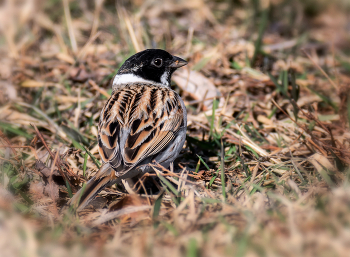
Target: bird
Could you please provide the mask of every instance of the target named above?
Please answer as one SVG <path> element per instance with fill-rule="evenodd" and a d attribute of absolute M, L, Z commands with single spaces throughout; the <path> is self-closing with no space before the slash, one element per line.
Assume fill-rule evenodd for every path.
<path fill-rule="evenodd" d="M 187 113 L 185 105 L 178 93 L 171 89 L 171 77 L 175 70 L 187 64 L 186 61 L 161 49 L 147 49 L 131 56 L 122 65 L 112 80 L 112 94 L 101 111 L 98 127 L 98 148 L 103 164 L 97 172 L 71 199 L 68 204 L 78 211 L 86 207 L 101 190 L 122 180 L 132 178 L 144 173 L 153 171 L 150 165 L 154 161 L 166 168 L 176 159 L 184 145 L 187 127 Z"/>

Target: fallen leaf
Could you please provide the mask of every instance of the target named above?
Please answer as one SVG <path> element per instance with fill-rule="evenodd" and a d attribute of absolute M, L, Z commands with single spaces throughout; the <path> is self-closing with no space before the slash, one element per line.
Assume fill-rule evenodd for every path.
<path fill-rule="evenodd" d="M 0 81 L 0 105 L 2 105 L 8 102 L 13 101 L 17 98 L 17 91 L 13 84 L 8 82 Z"/>
<path fill-rule="evenodd" d="M 43 87 L 45 84 L 45 82 L 33 80 L 26 80 L 22 82 L 21 85 L 23 87 Z"/>
<path fill-rule="evenodd" d="M 51 175 L 51 169 L 48 168 L 42 161 L 38 160 L 36 160 L 35 167 L 35 169 L 41 173 L 41 174 L 47 178 Z M 58 175 L 60 175 L 58 171 L 56 170 L 58 169 L 54 169 L 52 173 L 52 175 L 60 176 Z"/>
<path fill-rule="evenodd" d="M 189 74 L 187 70 L 183 69 L 184 70 L 179 70 L 175 75 L 174 73 L 173 79 L 179 87 L 187 93 L 196 100 L 200 101 L 205 100 L 203 103 L 203 110 L 207 110 L 212 108 L 212 103 L 214 98 L 219 99 L 219 107 L 223 106 L 225 101 L 220 92 L 211 81 L 199 72 L 191 70 Z"/>
<path fill-rule="evenodd" d="M 144 213 L 152 208 L 152 206 L 144 205 L 140 206 L 130 206 L 125 208 L 118 211 L 108 212 L 104 214 L 101 215 L 97 220 L 93 222 L 94 227 L 95 226 L 99 225 L 116 218 L 119 218 L 125 215 L 129 215 L 134 214 L 140 212 Z"/>
<path fill-rule="evenodd" d="M 56 56 L 57 59 L 64 61 L 71 64 L 74 64 L 75 62 L 74 58 L 69 55 L 65 53 L 61 53 L 63 52 L 59 53 Z"/>
<path fill-rule="evenodd" d="M 127 195 L 123 198 L 117 202 L 112 203 L 109 207 L 109 211 L 107 216 L 105 217 L 114 217 L 114 214 L 109 214 L 112 213 L 119 213 L 117 217 L 121 217 L 124 221 L 131 219 L 136 222 L 143 219 L 150 214 L 148 210 L 151 208 L 149 199 L 134 194 L 132 195 Z M 132 211 L 125 213 L 124 212 L 125 209 L 132 210 Z"/>
<path fill-rule="evenodd" d="M 87 72 L 84 66 L 80 66 L 82 67 L 77 67 L 73 68 L 70 72 L 70 79 L 77 82 L 84 82 L 91 78 L 93 76 Z"/>
<path fill-rule="evenodd" d="M 20 125 L 24 125 L 28 126 L 29 125 L 34 124 L 38 126 L 42 126 L 44 127 L 48 125 L 46 122 L 42 121 L 31 116 L 25 113 L 16 111 L 10 108 L 10 104 L 1 108 L 0 109 L 0 120 L 13 124 Z"/>
<path fill-rule="evenodd" d="M 44 181 L 43 189 L 43 193 L 47 196 L 48 196 L 54 201 L 58 200 L 59 194 L 59 187 L 55 181 L 54 182 L 53 176 L 60 176 L 60 175 L 57 170 L 58 169 L 53 169 L 53 171 L 47 167 L 44 163 L 39 160 L 36 160 L 35 167 L 36 170 L 40 172 L 43 176 L 43 183 Z"/>
<path fill-rule="evenodd" d="M 135 206 L 148 205 L 149 203 L 146 197 L 139 197 L 139 196 L 134 194 L 132 195 L 127 195 L 119 201 L 111 203 L 111 204 L 109 207 L 109 211 L 114 211 L 122 209 L 129 206 Z"/>
<path fill-rule="evenodd" d="M 11 209 L 15 200 L 15 198 L 13 194 L 7 190 L 0 184 L 0 210 L 7 210 Z"/>
<path fill-rule="evenodd" d="M 324 156 L 318 153 L 316 153 L 314 154 L 307 159 L 314 165 L 314 167 L 318 170 L 316 171 L 321 172 L 326 168 L 327 170 L 334 171 L 336 170 L 333 164 L 331 164 L 329 160 Z"/>

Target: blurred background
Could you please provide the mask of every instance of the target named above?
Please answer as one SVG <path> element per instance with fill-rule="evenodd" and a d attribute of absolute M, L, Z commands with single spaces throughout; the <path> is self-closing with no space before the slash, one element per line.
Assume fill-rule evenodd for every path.
<path fill-rule="evenodd" d="M 113 256 L 302 256 L 348 256 L 350 241 L 349 133 L 350 101 L 350 0 L 177 0 L 88 1 L 58 0 L 1 0 L 0 6 L 0 256 Z M 166 197 L 127 197 L 122 189 L 113 186 L 93 207 L 78 217 L 60 211 L 65 203 L 97 169 L 100 164 L 96 141 L 99 113 L 111 92 L 110 80 L 124 61 L 133 54 L 148 48 L 162 48 L 189 61 L 188 66 L 174 74 L 172 87 L 184 100 L 189 113 L 187 142 L 175 168 L 190 181 L 187 185 L 178 183 L 178 178 L 171 180 L 176 189 L 159 178 L 159 182 L 166 190 Z M 127 208 L 135 208 L 129 213 L 109 218 L 105 215 Z M 134 210 L 148 204 L 150 209 Z"/>

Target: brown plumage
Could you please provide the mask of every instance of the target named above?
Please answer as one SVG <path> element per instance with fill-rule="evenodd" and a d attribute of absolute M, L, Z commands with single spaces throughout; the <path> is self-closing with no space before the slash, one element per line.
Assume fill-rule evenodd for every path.
<path fill-rule="evenodd" d="M 98 138 L 99 152 L 102 159 L 103 165 L 94 177 L 68 202 L 79 209 L 84 208 L 102 189 L 123 179 L 135 177 L 142 172 L 151 171 L 149 164 L 154 161 L 166 167 L 176 158 L 184 143 L 186 135 L 187 117 L 185 106 L 180 96 L 169 87 L 171 74 L 177 68 L 187 63 L 180 58 L 172 56 L 163 50 L 147 50 L 137 54 L 126 61 L 116 76 L 113 83 L 114 91 L 102 110 L 98 130 Z M 133 72 L 139 76 L 128 73 L 124 74 L 125 70 Z M 134 60 L 131 58 L 140 55 L 139 59 Z M 157 59 L 155 70 L 153 61 Z M 124 81 L 129 79 L 134 80 L 129 83 Z M 149 75 L 152 79 L 143 79 Z M 158 76 L 155 72 L 159 72 Z"/>
<path fill-rule="evenodd" d="M 137 165 L 157 154 L 163 150 L 175 136 L 179 129 L 184 127 L 185 123 L 184 118 L 184 114 L 185 110 L 182 105 L 179 96 L 169 88 L 151 85 L 146 83 L 137 83 L 126 86 L 119 90 L 114 91 L 101 113 L 99 128 L 99 152 L 102 158 L 103 162 L 108 163 L 114 168 L 118 170 L 118 176 L 122 176 Z"/>

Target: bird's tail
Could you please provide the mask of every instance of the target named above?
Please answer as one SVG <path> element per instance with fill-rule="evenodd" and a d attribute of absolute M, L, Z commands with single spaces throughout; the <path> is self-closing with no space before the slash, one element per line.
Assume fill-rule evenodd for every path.
<path fill-rule="evenodd" d="M 108 164 L 104 164 L 93 178 L 92 178 L 72 197 L 68 203 L 68 205 L 73 206 L 74 209 L 78 211 L 81 210 L 91 202 L 96 195 L 106 187 L 115 183 L 118 181 L 118 177 L 116 177 L 115 171 Z"/>

